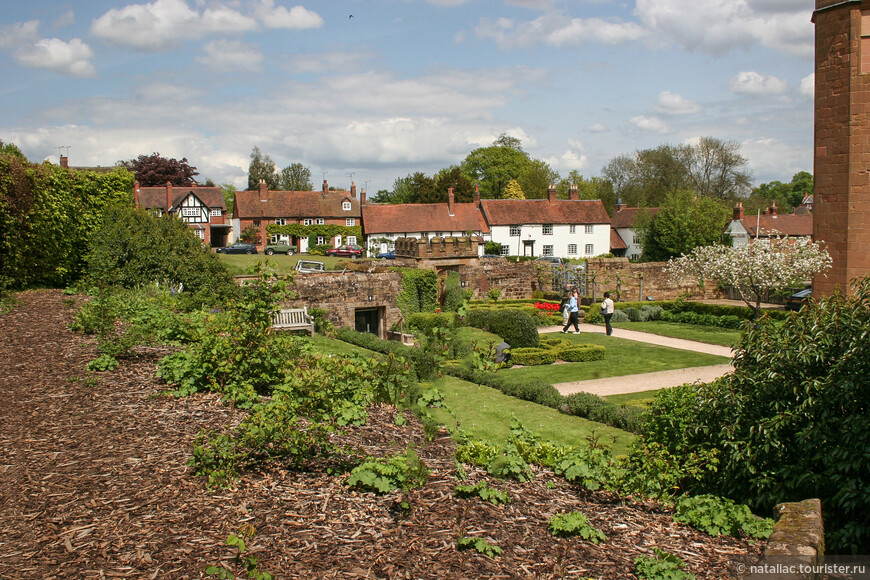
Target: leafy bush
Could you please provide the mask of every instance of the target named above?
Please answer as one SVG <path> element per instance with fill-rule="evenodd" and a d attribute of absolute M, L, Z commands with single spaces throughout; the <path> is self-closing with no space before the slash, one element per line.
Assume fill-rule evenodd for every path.
<path fill-rule="evenodd" d="M 556 362 L 556 353 L 551 350 L 543 348 L 512 348 L 511 362 L 525 366 L 532 366 L 550 364 Z"/>
<path fill-rule="evenodd" d="M 565 402 L 566 412 L 571 415 L 587 418 L 592 414 L 593 410 L 610 404 L 600 396 L 584 392 L 578 392 L 565 397 Z"/>
<path fill-rule="evenodd" d="M 496 489 L 489 488 L 486 480 L 482 480 L 475 485 L 457 486 L 454 491 L 454 495 L 461 498 L 478 497 L 494 505 L 506 504 L 511 501 L 507 493 Z"/>
<path fill-rule="evenodd" d="M 606 351 L 605 347 L 598 345 L 571 344 L 570 346 L 559 348 L 554 351 L 557 359 L 568 362 L 586 362 L 604 359 Z"/>
<path fill-rule="evenodd" d="M 353 469 L 345 483 L 349 486 L 381 494 L 388 493 L 398 489 L 407 490 L 425 485 L 429 475 L 428 469 L 410 445 L 404 453 L 394 455 L 379 459 L 369 459 Z"/>
<path fill-rule="evenodd" d="M 495 557 L 501 554 L 503 550 L 499 547 L 488 543 L 485 539 L 478 537 L 471 537 L 465 536 L 457 539 L 457 549 L 461 551 L 462 550 L 473 549 L 480 553 L 490 557 Z"/>
<path fill-rule="evenodd" d="M 616 309 L 613 314 L 611 318 L 611 323 L 619 323 L 630 322 L 630 319 L 628 315 L 624 310 L 620 309 Z"/>
<path fill-rule="evenodd" d="M 578 536 L 597 545 L 601 542 L 607 539 L 605 534 L 590 524 L 588 518 L 583 514 L 579 512 L 572 512 L 553 516 L 548 523 L 548 528 L 552 535 L 562 537 L 569 537 Z"/>
<path fill-rule="evenodd" d="M 431 334 L 434 328 L 452 328 L 454 325 L 454 313 L 443 312 L 441 313 L 416 313 L 407 318 L 407 325 L 408 329 L 415 330 L 420 332 L 426 335 Z"/>
<path fill-rule="evenodd" d="M 738 537 L 742 535 L 755 538 L 767 539 L 773 531 L 773 520 L 769 518 L 760 518 L 752 514 L 747 505 L 737 504 L 731 500 L 711 495 L 701 495 L 692 497 L 685 496 L 677 502 L 673 520 L 687 524 L 712 536 L 727 535 Z"/>
<path fill-rule="evenodd" d="M 419 312 L 434 312 L 438 302 L 438 290 L 437 275 L 435 271 L 426 269 L 404 268 L 402 272 L 402 290 L 397 298 L 397 305 L 406 320 L 412 315 Z"/>
<path fill-rule="evenodd" d="M 638 557 L 635 561 L 635 573 L 640 580 L 695 580 L 695 576 L 684 571 L 685 564 L 683 560 L 658 548 L 652 547 L 653 556 L 644 556 Z"/>
<path fill-rule="evenodd" d="M 527 312 L 517 309 L 504 309 L 497 312 L 487 309 L 470 309 L 466 317 L 466 323 L 470 326 L 491 332 L 499 336 L 513 348 L 540 347 L 538 327 L 533 317 Z"/>

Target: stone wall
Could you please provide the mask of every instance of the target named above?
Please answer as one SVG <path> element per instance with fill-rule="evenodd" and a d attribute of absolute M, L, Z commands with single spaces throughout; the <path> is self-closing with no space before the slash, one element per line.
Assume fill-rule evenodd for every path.
<path fill-rule="evenodd" d="M 619 301 L 641 301 L 650 296 L 657 300 L 673 300 L 683 295 L 688 299 L 713 299 L 722 297 L 722 292 L 714 282 L 706 283 L 703 291 L 694 283 L 679 285 L 671 283 L 665 271 L 666 263 L 660 262 L 632 263 L 626 258 L 594 258 L 587 260 L 587 295 L 593 296 L 594 300 L 600 299 L 605 291 L 610 291 L 613 298 Z"/>
<path fill-rule="evenodd" d="M 821 503 L 819 499 L 809 499 L 804 501 L 779 504 L 774 508 L 775 524 L 760 561 L 748 570 L 750 574 L 744 580 L 776 579 L 781 580 L 800 580 L 822 578 L 822 574 L 811 571 L 807 573 L 798 573 L 797 566 L 804 566 L 811 570 L 813 566 L 817 567 L 824 559 L 824 534 Z"/>

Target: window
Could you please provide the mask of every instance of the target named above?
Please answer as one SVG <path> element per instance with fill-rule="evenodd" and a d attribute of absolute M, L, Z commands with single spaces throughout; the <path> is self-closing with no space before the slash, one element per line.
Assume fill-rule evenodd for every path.
<path fill-rule="evenodd" d="M 253 220 L 253 226 L 256 227 L 260 227 L 261 225 L 261 221 L 259 220 Z"/>
<path fill-rule="evenodd" d="M 577 244 L 569 244 L 568 247 L 568 254 L 571 255 L 577 255 L 578 251 L 578 247 Z"/>
<path fill-rule="evenodd" d="M 200 215 L 200 209 L 196 207 L 183 207 L 182 210 L 182 215 L 185 217 L 196 217 Z"/>
<path fill-rule="evenodd" d="M 342 209 L 346 211 L 348 211 L 352 209 L 352 205 L 350 201 L 344 201 L 342 204 Z"/>
<path fill-rule="evenodd" d="M 315 219 L 315 224 L 317 225 L 321 225 L 325 224 L 325 219 L 323 218 L 319 218 Z"/>
<path fill-rule="evenodd" d="M 222 210 L 218 208 L 219 209 L 211 209 L 210 212 L 210 216 L 220 217 L 222 214 Z"/>
<path fill-rule="evenodd" d="M 277 235 L 269 235 L 268 239 L 270 244 L 275 244 L 279 243 L 279 239 Z"/>
<path fill-rule="evenodd" d="M 569 233 L 571 234 L 575 234 L 576 232 L 576 226 L 575 224 L 571 224 L 569 227 Z"/>
<path fill-rule="evenodd" d="M 638 237 L 635 235 L 633 235 L 632 238 L 632 244 L 634 245 L 638 245 Z"/>
<path fill-rule="evenodd" d="M 543 245 L 542 254 L 544 256 L 548 257 L 552 257 L 554 254 L 553 249 L 553 245 Z"/>
<path fill-rule="evenodd" d="M 543 236 L 544 235 L 553 235 L 553 225 L 551 224 L 543 224 L 542 229 Z"/>
<path fill-rule="evenodd" d="M 592 244 L 586 244 L 585 247 L 585 254 L 588 255 L 593 255 L 594 251 L 594 245 Z"/>
<path fill-rule="evenodd" d="M 501 245 L 500 254 L 505 256 L 509 255 L 509 246 L 507 245 Z"/>
<path fill-rule="evenodd" d="M 357 240 L 356 236 L 348 236 L 345 242 L 349 245 L 357 245 Z"/>
<path fill-rule="evenodd" d="M 591 224 L 586 224 L 585 227 L 585 233 L 588 234 L 592 234 L 593 232 L 593 225 Z"/>
<path fill-rule="evenodd" d="M 350 227 L 351 226 L 355 226 L 355 218 L 346 218 L 346 226 Z"/>
<path fill-rule="evenodd" d="M 509 231 L 509 235 L 512 236 L 520 236 L 520 226 L 518 225 L 511 225 Z"/>
<path fill-rule="evenodd" d="M 286 218 L 277 218 L 274 220 L 276 225 L 286 225 Z"/>
<path fill-rule="evenodd" d="M 303 225 L 308 226 L 312 225 L 313 223 L 313 219 L 307 218 L 303 220 Z"/>
<path fill-rule="evenodd" d="M 322 245 L 326 243 L 326 240 L 325 236 L 317 236 L 316 240 L 316 244 L 318 245 Z"/>
<path fill-rule="evenodd" d="M 437 237 L 442 237 L 444 236 L 443 232 L 436 232 L 435 235 Z"/>
<path fill-rule="evenodd" d="M 429 233 L 427 232 L 421 232 L 421 239 L 424 239 L 429 237 Z"/>
<path fill-rule="evenodd" d="M 195 229 L 194 232 L 197 238 L 201 239 L 199 240 L 204 240 L 204 230 L 199 229 Z"/>

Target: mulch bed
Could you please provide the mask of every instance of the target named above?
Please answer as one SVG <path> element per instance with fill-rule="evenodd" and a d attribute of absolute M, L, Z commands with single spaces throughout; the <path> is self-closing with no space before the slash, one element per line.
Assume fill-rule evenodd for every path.
<path fill-rule="evenodd" d="M 186 465 L 195 435 L 203 428 L 222 429 L 242 419 L 243 412 L 223 406 L 213 393 L 178 399 L 160 396 L 165 387 L 153 377 L 158 359 L 169 351 L 147 348 L 112 372 L 88 373 L 85 365 L 98 355 L 94 339 L 71 332 L 68 326 L 82 298 L 65 296 L 57 290 L 19 293 L 16 307 L 0 317 L 0 328 L 5 362 L 0 373 L 0 443 L 3 453 L 0 463 L 0 579 L 202 578 L 204 566 L 228 560 L 234 554 L 223 542 L 243 524 L 252 524 L 258 532 L 250 545 L 262 568 L 280 578 L 633 578 L 634 560 L 657 547 L 680 557 L 699 578 L 727 578 L 738 561 L 756 561 L 762 545 L 733 538 L 712 538 L 671 520 L 669 509 L 651 502 L 633 503 L 603 492 L 588 493 L 543 470 L 528 484 L 490 479 L 489 486 L 509 492 L 511 504 L 496 507 L 477 499 L 455 499 L 454 443 L 445 435 L 427 443 L 416 419 L 401 427 L 394 424 L 395 409 L 372 407 L 369 423 L 343 437 L 373 456 L 402 451 L 411 440 L 432 473 L 427 485 L 404 496 L 398 493 L 381 496 L 349 490 L 340 477 L 318 472 L 293 472 L 277 464 L 246 474 L 235 489 L 212 491 Z M 599 546 L 574 538 L 553 538 L 545 528 L 550 516 L 571 511 L 581 511 L 609 538 Z M 497 558 L 455 548 L 460 536 L 481 536 L 504 550 Z M 478 482 L 486 474 L 470 469 L 468 483 Z M 412 505 L 409 513 L 398 506 L 404 498 Z"/>

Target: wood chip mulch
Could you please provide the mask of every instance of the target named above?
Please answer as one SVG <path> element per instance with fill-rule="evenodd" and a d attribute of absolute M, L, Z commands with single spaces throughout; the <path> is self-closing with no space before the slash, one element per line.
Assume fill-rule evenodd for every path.
<path fill-rule="evenodd" d="M 228 561 L 234 553 L 223 542 L 243 524 L 252 524 L 258 531 L 250 546 L 262 569 L 279 578 L 577 578 L 633 579 L 634 559 L 657 547 L 680 557 L 698 578 L 727 578 L 738 561 L 755 562 L 763 545 L 732 538 L 712 538 L 673 521 L 668 510 L 658 504 L 622 501 L 608 493 L 589 493 L 542 470 L 529 484 L 489 479 L 489 486 L 509 492 L 511 504 L 496 507 L 477 499 L 455 499 L 454 443 L 445 435 L 426 443 L 416 419 L 401 427 L 393 425 L 394 409 L 372 408 L 368 425 L 354 429 L 344 438 L 373 456 L 402 451 L 411 440 L 432 473 L 427 485 L 402 497 L 399 493 L 380 496 L 348 490 L 340 477 L 318 472 L 293 472 L 276 465 L 246 474 L 235 489 L 212 491 L 186 465 L 195 435 L 203 428 L 222 429 L 242 419 L 243 412 L 223 406 L 213 393 L 175 399 L 158 395 L 167 387 L 153 377 L 162 349 L 144 349 L 110 373 L 87 373 L 86 364 L 98 355 L 94 339 L 71 332 L 68 325 L 82 299 L 51 290 L 19 293 L 17 306 L 0 317 L 3 359 L 0 375 L 0 499 L 0 579 L 105 578 L 202 579 L 205 565 Z M 599 546 L 574 538 L 554 538 L 546 529 L 550 516 L 571 511 L 580 511 L 609 538 Z M 457 551 L 460 536 L 481 536 L 504 551 L 495 559 L 472 551 Z M 470 469 L 468 483 L 478 482 L 486 474 Z M 403 498 L 410 502 L 410 513 L 398 507 Z"/>

